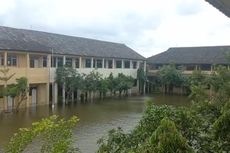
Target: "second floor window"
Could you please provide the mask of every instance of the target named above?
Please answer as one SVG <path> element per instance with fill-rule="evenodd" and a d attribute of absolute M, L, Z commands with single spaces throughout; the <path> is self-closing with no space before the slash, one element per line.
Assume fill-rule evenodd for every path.
<path fill-rule="evenodd" d="M 103 60 L 100 59 L 96 60 L 97 69 L 98 68 L 102 68 L 102 61 Z"/>
<path fill-rule="evenodd" d="M 108 67 L 109 69 L 113 68 L 113 61 L 112 60 L 108 60 Z"/>
<path fill-rule="evenodd" d="M 124 64 L 125 68 L 130 68 L 130 61 L 125 61 Z"/>
<path fill-rule="evenodd" d="M 136 69 L 137 67 L 137 62 L 135 61 L 133 61 L 133 69 Z"/>
<path fill-rule="evenodd" d="M 116 68 L 122 68 L 122 61 L 121 60 L 117 60 L 116 63 Z"/>
<path fill-rule="evenodd" d="M 56 67 L 57 58 L 55 57 L 51 57 L 51 67 Z"/>
<path fill-rule="evenodd" d="M 0 54 L 0 65 L 3 66 L 4 64 L 4 56 Z"/>
<path fill-rule="evenodd" d="M 79 60 L 77 57 L 75 60 L 75 68 L 79 68 L 80 67 Z"/>
<path fill-rule="evenodd" d="M 85 59 L 85 67 L 87 68 L 91 68 L 91 59 Z"/>
<path fill-rule="evenodd" d="M 42 60 L 43 64 L 43 67 L 47 67 L 47 62 L 48 64 L 47 60 L 48 62 L 47 57 L 48 56 L 43 56 L 43 62 Z"/>
<path fill-rule="evenodd" d="M 7 60 L 7 66 L 17 66 L 17 59 L 16 55 L 8 55 Z"/>
<path fill-rule="evenodd" d="M 66 58 L 66 63 L 64 64 L 68 67 L 72 67 L 72 58 Z"/>
<path fill-rule="evenodd" d="M 63 57 L 57 57 L 57 66 L 59 67 L 63 67 Z"/>

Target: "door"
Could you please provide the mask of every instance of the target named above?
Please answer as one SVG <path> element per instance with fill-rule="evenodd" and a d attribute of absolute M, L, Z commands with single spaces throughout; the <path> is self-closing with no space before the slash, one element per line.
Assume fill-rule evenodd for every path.
<path fill-rule="evenodd" d="M 34 88 L 32 90 L 32 106 L 36 106 L 37 102 L 37 90 L 38 89 Z"/>

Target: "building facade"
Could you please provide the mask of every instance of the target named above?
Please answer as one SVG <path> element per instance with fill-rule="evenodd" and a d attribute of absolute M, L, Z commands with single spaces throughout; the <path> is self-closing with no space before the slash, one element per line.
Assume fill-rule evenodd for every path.
<path fill-rule="evenodd" d="M 36 31 L 4 27 L 0 27 L 0 68 L 9 68 L 9 75 L 14 74 L 12 78 L 7 83 L 7 85 L 15 83 L 16 78 L 25 77 L 28 79 L 28 86 L 29 90 L 26 102 L 23 103 L 22 107 L 28 107 L 34 105 L 40 105 L 53 103 L 57 103 L 59 92 L 58 94 L 58 89 L 55 79 L 56 69 L 64 65 L 67 66 L 72 67 L 80 73 L 87 74 L 94 70 L 97 71 L 103 75 L 103 77 L 107 77 L 111 72 L 115 76 L 121 73 L 137 78 L 137 70 L 141 65 L 145 67 L 146 63 L 145 58 L 140 55 L 130 48 L 123 44 L 102 41 L 84 38 L 62 35 Z M 9 97 L 0 97 L 0 110 L 6 110 L 13 107 L 13 100 Z M 0 81 L 0 88 L 3 88 L 6 84 L 2 81 Z M 64 94 L 65 90 L 61 93 Z"/>
<path fill-rule="evenodd" d="M 177 69 L 182 70 L 183 75 L 190 75 L 192 74 L 194 70 L 201 70 L 203 73 L 208 75 L 212 73 L 217 65 L 222 65 L 227 67 L 230 68 L 230 62 L 228 58 L 230 57 L 230 46 L 210 46 L 206 47 L 182 47 L 170 48 L 166 51 L 148 58 L 147 61 L 147 71 L 148 79 L 150 83 L 157 79 L 156 75 L 158 71 L 161 67 L 165 65 L 169 65 L 174 64 Z M 182 87 L 175 87 L 174 92 L 175 93 L 182 94 L 186 94 L 186 91 L 182 89 L 184 88 Z M 147 88 L 151 88 L 146 90 L 154 90 L 155 87 L 154 84 L 147 84 Z M 161 90 L 164 91 L 164 89 Z"/>
<path fill-rule="evenodd" d="M 148 58 L 147 60 L 148 74 L 149 76 L 153 75 L 164 65 L 174 64 L 178 69 L 184 68 L 183 69 L 183 73 L 186 74 L 191 74 L 195 70 L 200 70 L 209 74 L 213 71 L 216 65 L 220 65 L 229 66 L 230 60 L 229 62 L 228 57 L 230 54 L 230 46 L 209 46 L 207 47 L 182 47 L 170 48 L 166 51 Z"/>

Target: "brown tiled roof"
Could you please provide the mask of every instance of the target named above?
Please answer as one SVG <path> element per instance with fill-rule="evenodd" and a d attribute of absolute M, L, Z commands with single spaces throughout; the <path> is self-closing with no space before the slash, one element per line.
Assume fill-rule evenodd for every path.
<path fill-rule="evenodd" d="M 145 58 L 124 44 L 109 42 L 91 39 L 64 35 L 44 32 L 30 30 L 20 29 L 5 27 L 0 26 L 0 50 L 26 51 L 37 52 L 46 52 L 51 53 L 53 49 L 53 53 L 62 54 L 79 55 L 83 56 L 106 57 L 122 58 L 131 59 L 137 59 L 144 60 Z"/>
<path fill-rule="evenodd" d="M 226 53 L 227 55 L 230 51 L 230 46 L 210 46 L 208 47 L 186 47 L 170 48 L 166 51 L 164 52 L 148 58 L 147 61 L 147 63 L 158 64 L 172 64 L 170 63 L 177 64 L 228 64 L 228 60 L 226 58 Z"/>

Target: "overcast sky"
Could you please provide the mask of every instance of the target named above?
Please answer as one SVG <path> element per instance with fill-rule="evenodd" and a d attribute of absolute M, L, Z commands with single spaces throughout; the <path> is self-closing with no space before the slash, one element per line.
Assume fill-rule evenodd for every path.
<path fill-rule="evenodd" d="M 37 30 L 97 39 L 109 41 L 123 43 L 130 47 L 142 55 L 148 57 L 164 51 L 171 47 L 193 46 L 230 45 L 230 19 L 209 4 L 203 0 L 0 0 L 0 25 L 5 26 Z"/>

